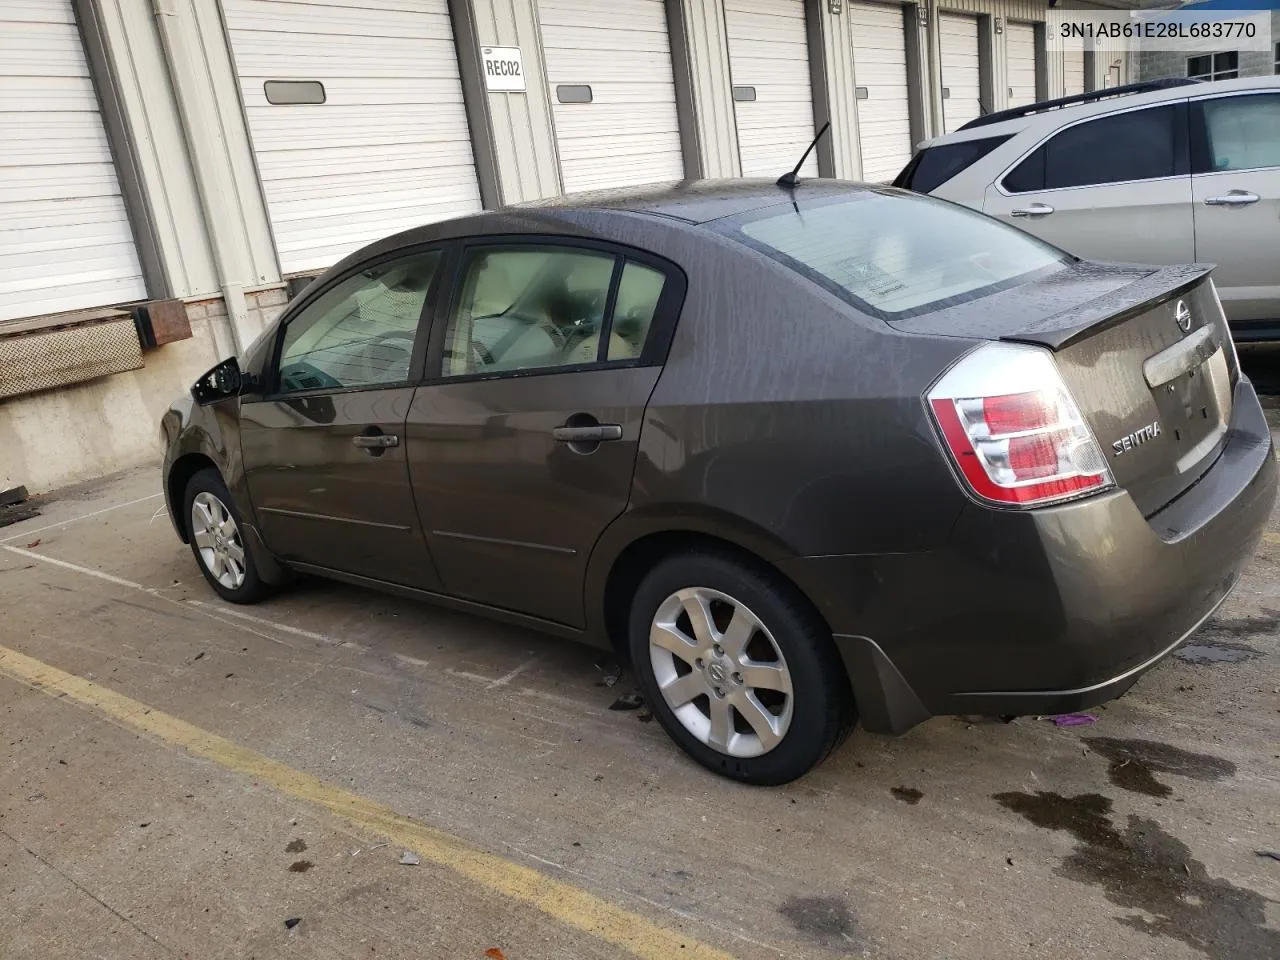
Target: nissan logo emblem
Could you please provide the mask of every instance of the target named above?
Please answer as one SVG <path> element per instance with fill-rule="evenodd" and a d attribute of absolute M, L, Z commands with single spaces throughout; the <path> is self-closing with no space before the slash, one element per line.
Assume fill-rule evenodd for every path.
<path fill-rule="evenodd" d="M 1185 333 L 1189 332 L 1192 319 L 1190 310 L 1185 301 L 1179 300 L 1176 305 L 1174 313 L 1174 317 L 1180 329 Z"/>

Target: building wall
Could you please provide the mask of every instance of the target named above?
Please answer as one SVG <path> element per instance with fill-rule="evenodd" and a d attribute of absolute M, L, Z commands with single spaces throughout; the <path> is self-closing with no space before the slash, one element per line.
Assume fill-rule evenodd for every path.
<path fill-rule="evenodd" d="M 1146 80 L 1179 77 L 1186 77 L 1187 58 L 1193 54 L 1180 51 L 1144 51 L 1138 57 L 1138 79 Z M 1267 51 L 1243 50 L 1239 52 L 1239 77 L 1270 76 L 1276 74 L 1276 53 L 1273 45 L 1280 42 L 1280 9 L 1271 11 L 1273 48 Z M 1232 48 L 1227 44 L 1213 52 L 1225 52 Z"/>
<path fill-rule="evenodd" d="M 0 400 L 0 488 L 21 484 L 36 492 L 155 459 L 157 420 L 170 400 L 213 363 L 242 349 L 276 317 L 286 295 L 232 54 L 218 0 L 49 0 L 71 4 L 80 22 L 131 216 L 145 227 L 139 242 L 150 297 L 183 299 L 192 325 L 192 338 L 144 352 L 142 368 L 62 388 Z M 460 72 L 482 197 L 489 207 L 553 196 L 563 189 L 536 0 L 449 0 Z M 704 177 L 736 177 L 741 173 L 722 0 L 666 0 L 686 170 Z M 1043 21 L 1046 0 L 922 0 L 906 6 L 913 138 L 935 134 L 941 95 L 935 49 L 940 9 L 980 15 L 990 108 L 999 110 L 1007 98 L 1005 23 Z M 852 67 L 852 30 L 845 3 L 836 14 L 830 0 L 805 0 L 816 117 L 831 119 L 833 129 L 817 151 L 823 175 L 859 178 L 858 105 Z M 522 53 L 527 90 L 513 93 L 487 92 L 479 64 L 483 46 L 518 46 Z M 1051 97 L 1061 89 L 1060 68 L 1044 63 L 1045 90 Z"/>

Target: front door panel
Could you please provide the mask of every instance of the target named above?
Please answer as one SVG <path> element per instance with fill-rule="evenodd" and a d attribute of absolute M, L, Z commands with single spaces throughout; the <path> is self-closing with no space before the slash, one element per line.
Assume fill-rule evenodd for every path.
<path fill-rule="evenodd" d="M 241 440 L 249 490 L 267 547 L 279 557 L 424 589 L 437 589 L 439 584 L 422 536 L 408 480 L 403 428 L 414 390 L 406 388 L 311 396 L 243 404 L 241 418 Z"/>
<path fill-rule="evenodd" d="M 582 626 L 584 568 L 597 537 L 627 506 L 644 409 L 660 373 L 658 366 L 579 371 L 430 385 L 419 388 L 409 411 L 407 428 L 410 475 L 426 535 L 448 594 L 574 626 Z M 588 425 L 619 426 L 618 438 L 584 443 L 555 438 L 556 428 Z"/>

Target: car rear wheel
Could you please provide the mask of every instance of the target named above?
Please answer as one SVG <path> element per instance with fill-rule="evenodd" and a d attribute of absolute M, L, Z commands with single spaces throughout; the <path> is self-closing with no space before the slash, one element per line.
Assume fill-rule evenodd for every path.
<path fill-rule="evenodd" d="M 728 554 L 699 551 L 675 555 L 660 562 L 643 580 L 634 597 L 630 620 L 630 653 L 647 702 L 669 735 L 698 762 L 720 774 L 754 784 L 771 785 L 792 781 L 822 761 L 846 737 L 856 717 L 845 671 L 823 622 L 795 590 L 763 569 Z"/>
<path fill-rule="evenodd" d="M 266 597 L 271 591 L 258 575 L 253 556 L 246 542 L 241 520 L 230 495 L 217 471 L 207 468 L 195 474 L 188 483 L 184 500 L 189 542 L 202 574 L 222 599 L 241 604 L 254 603 Z"/>

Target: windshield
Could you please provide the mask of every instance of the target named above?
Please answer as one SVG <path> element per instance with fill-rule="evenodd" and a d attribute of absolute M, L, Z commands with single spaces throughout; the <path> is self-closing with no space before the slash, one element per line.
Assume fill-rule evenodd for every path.
<path fill-rule="evenodd" d="M 1063 268 L 1070 256 L 1012 227 L 957 205 L 922 196 L 869 191 L 830 201 L 775 207 L 718 223 L 719 229 L 789 266 L 867 312 L 889 320 L 974 298 L 1015 284 L 1021 279 Z"/>

